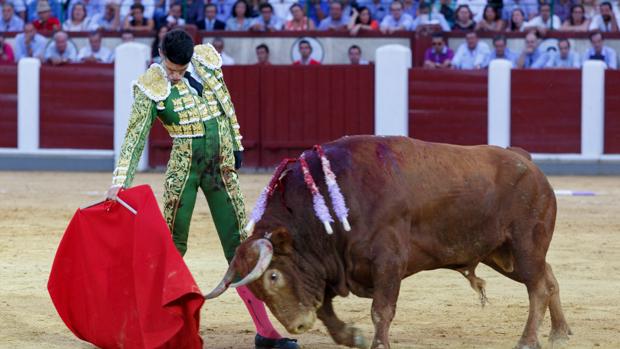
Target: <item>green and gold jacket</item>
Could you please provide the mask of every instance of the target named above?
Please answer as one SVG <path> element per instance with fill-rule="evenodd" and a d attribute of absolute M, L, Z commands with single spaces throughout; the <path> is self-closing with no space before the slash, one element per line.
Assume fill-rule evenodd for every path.
<path fill-rule="evenodd" d="M 231 129 L 234 150 L 243 150 L 237 117 L 228 91 L 223 78 L 221 57 L 211 44 L 195 46 L 191 64 L 195 72 L 200 78 L 204 87 L 202 97 L 190 92 L 189 83 L 184 79 L 175 85 L 171 85 L 168 79 L 164 68 L 158 64 L 153 64 L 133 85 L 134 101 L 132 107 L 128 126 L 117 165 L 113 174 L 113 185 L 127 187 L 131 186 L 137 165 L 144 148 L 145 142 L 154 121 L 158 118 L 172 138 L 190 138 L 203 137 L 205 133 L 204 126 L 204 121 L 217 117 L 226 119 Z"/>

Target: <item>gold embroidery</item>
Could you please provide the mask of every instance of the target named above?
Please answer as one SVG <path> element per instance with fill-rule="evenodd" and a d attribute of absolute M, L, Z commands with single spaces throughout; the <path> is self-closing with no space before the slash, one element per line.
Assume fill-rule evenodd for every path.
<path fill-rule="evenodd" d="M 203 136 L 205 132 L 203 123 L 199 121 L 200 122 L 195 122 L 187 124 L 179 125 L 164 125 L 165 129 L 168 131 L 169 135 L 173 138 L 191 138 Z"/>
<path fill-rule="evenodd" d="M 221 68 L 222 64 L 222 59 L 220 55 L 211 44 L 205 44 L 203 45 L 198 45 L 194 47 L 194 53 L 193 57 L 208 68 L 211 69 L 217 69 Z"/>
<path fill-rule="evenodd" d="M 164 216 L 171 232 L 173 231 L 174 222 L 181 195 L 185 187 L 186 182 L 189 177 L 192 158 L 192 139 L 174 139 L 173 146 L 165 174 L 164 193 Z"/>
<path fill-rule="evenodd" d="M 171 87 L 164 70 L 159 64 L 153 64 L 144 74 L 140 76 L 135 84 L 151 99 L 157 102 L 165 100 L 170 93 Z"/>

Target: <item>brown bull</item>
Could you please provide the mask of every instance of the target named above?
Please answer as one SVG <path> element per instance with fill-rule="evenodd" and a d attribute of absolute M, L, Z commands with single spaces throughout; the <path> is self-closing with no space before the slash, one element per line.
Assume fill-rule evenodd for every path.
<path fill-rule="evenodd" d="M 256 296 L 264 301 L 290 333 L 301 333 L 311 328 L 317 316 L 322 320 L 336 343 L 365 349 L 366 345 L 359 330 L 342 322 L 333 311 L 332 298 L 350 294 L 373 299 L 371 314 L 376 331 L 371 348 L 389 348 L 388 330 L 395 313 L 401 280 L 420 271 L 442 268 L 456 270 L 467 278 L 485 304 L 484 281 L 475 275 L 477 264 L 483 263 L 510 278 L 526 285 L 529 296 L 529 316 L 517 348 L 539 348 L 537 331 L 549 307 L 552 325 L 550 341 L 566 340 L 570 332 L 561 307 L 558 284 L 545 258 L 553 233 L 556 215 L 556 202 L 552 188 L 543 174 L 527 157 L 528 153 L 516 149 L 508 150 L 492 146 L 459 146 L 424 142 L 402 137 L 353 136 L 323 145 L 349 207 L 350 232 L 335 225 L 334 235 L 328 235 L 312 209 L 312 198 L 305 185 L 299 163 L 291 164 L 279 183 L 280 192 L 275 193 L 249 239 L 242 243 L 223 281 L 207 298 L 217 296 L 229 286 L 235 273 L 248 276 L 237 285 L 247 283 Z M 308 150 L 305 155 L 320 191 L 327 197 L 320 164 L 315 153 Z"/>

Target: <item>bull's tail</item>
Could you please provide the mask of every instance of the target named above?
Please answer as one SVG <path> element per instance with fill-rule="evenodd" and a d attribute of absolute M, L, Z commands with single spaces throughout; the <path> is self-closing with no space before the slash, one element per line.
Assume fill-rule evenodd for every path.
<path fill-rule="evenodd" d="M 514 147 L 510 146 L 512 147 L 507 147 L 506 149 L 514 152 L 518 154 L 531 161 L 532 161 L 532 157 L 530 153 L 524 149 L 519 147 Z"/>

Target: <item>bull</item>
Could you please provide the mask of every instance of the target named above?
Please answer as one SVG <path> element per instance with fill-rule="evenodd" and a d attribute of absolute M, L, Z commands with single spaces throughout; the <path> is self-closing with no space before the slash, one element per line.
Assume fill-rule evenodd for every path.
<path fill-rule="evenodd" d="M 556 202 L 554 193 L 546 178 L 524 150 L 486 146 L 461 146 L 426 142 L 403 137 L 351 136 L 323 145 L 349 207 L 350 232 L 337 225 L 331 235 L 325 233 L 324 227 L 312 212 L 312 197 L 306 189 L 299 163 L 290 164 L 279 180 L 278 187 L 251 236 L 240 245 L 223 280 L 206 298 L 216 297 L 229 287 L 237 274 L 246 277 L 232 286 L 247 285 L 256 296 L 265 302 L 279 321 L 292 333 L 299 334 L 311 329 L 317 317 L 323 322 L 335 342 L 349 347 L 366 348 L 367 344 L 358 329 L 341 321 L 334 312 L 332 301 L 335 296 L 346 297 L 349 293 L 372 299 L 371 316 L 375 330 L 371 348 L 389 348 L 388 331 L 395 314 L 401 280 L 421 271 L 445 268 L 460 272 L 479 295 L 483 305 L 486 300 L 485 281 L 475 275 L 476 266 L 482 262 L 500 273 L 526 286 L 529 296 L 529 316 L 516 348 L 539 348 L 538 329 L 548 307 L 551 315 L 551 342 L 565 341 L 571 333 L 561 306 L 558 282 L 545 258 L 555 226 Z M 317 154 L 307 150 L 303 155 L 317 183 L 321 183 L 324 175 Z M 319 192 L 327 193 L 326 187 L 319 184 Z"/>

